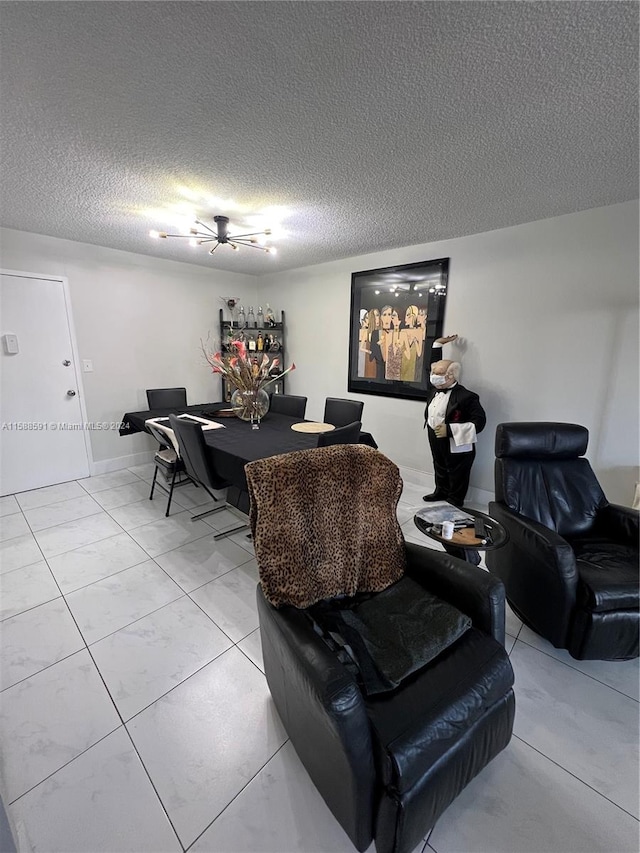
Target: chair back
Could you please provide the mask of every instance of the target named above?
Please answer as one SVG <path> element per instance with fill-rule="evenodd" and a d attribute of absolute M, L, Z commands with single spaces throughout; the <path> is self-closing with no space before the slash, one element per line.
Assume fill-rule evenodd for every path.
<path fill-rule="evenodd" d="M 364 403 L 354 400 L 326 397 L 323 421 L 338 427 L 342 427 L 357 421 L 361 421 Z"/>
<path fill-rule="evenodd" d="M 187 395 L 186 388 L 162 388 L 158 389 L 147 389 L 146 392 L 148 405 L 151 410 L 173 408 L 179 409 L 187 406 Z"/>
<path fill-rule="evenodd" d="M 149 419 L 145 421 L 145 426 L 161 446 L 174 451 L 177 457 L 180 456 L 178 443 L 174 431 L 167 425 L 165 420 L 164 424 L 157 419 Z"/>
<path fill-rule="evenodd" d="M 586 452 L 588 441 L 588 430 L 581 425 L 553 422 L 500 423 L 496 428 L 495 451 L 495 500 L 504 504 L 511 510 L 534 520 L 568 538 L 586 534 L 593 525 L 598 510 L 607 504 L 607 500 L 587 459 L 581 458 Z"/>
<path fill-rule="evenodd" d="M 184 463 L 187 473 L 190 477 L 203 485 L 216 490 L 222 488 L 226 485 L 217 475 L 209 458 L 201 424 L 194 421 L 183 420 L 170 413 L 169 418 L 172 430 L 177 438 L 180 455 Z"/>
<path fill-rule="evenodd" d="M 327 432 L 320 434 L 318 440 L 318 447 L 324 447 L 341 444 L 358 444 L 361 430 L 361 422 L 357 421 Z"/>
<path fill-rule="evenodd" d="M 270 404 L 269 411 L 303 419 L 305 415 L 307 401 L 307 397 L 295 395 L 273 394 L 270 398 Z"/>

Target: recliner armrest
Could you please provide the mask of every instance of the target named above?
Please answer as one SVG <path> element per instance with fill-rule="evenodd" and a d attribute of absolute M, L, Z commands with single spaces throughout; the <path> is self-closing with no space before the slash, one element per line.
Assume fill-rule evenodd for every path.
<path fill-rule="evenodd" d="M 640 511 L 631 508 L 614 504 L 607 504 L 598 511 L 592 532 L 598 534 L 605 535 L 607 538 L 637 546 L 639 540 L 640 524 Z"/>
<path fill-rule="evenodd" d="M 407 542 L 406 547 L 407 565 L 406 572 L 430 592 L 457 608 L 471 618 L 475 627 L 491 636 L 503 645 L 505 641 L 505 593 L 503 584 L 499 579 L 469 563 L 457 558 L 430 548 Z"/>
<path fill-rule="evenodd" d="M 507 507 L 497 502 L 489 502 L 489 515 L 508 529 L 510 537 L 505 546 L 486 552 L 486 562 L 491 573 L 498 575 L 505 584 L 507 599 L 515 611 L 531 627 L 558 647 L 564 647 L 574 610 L 579 576 L 573 550 L 569 542 L 552 530 L 539 523 L 512 511 Z"/>
<path fill-rule="evenodd" d="M 508 531 L 510 535 L 509 546 L 514 546 L 531 555 L 531 559 L 538 565 L 543 566 L 547 574 L 557 576 L 565 586 L 575 591 L 578 577 L 573 551 L 569 542 L 553 530 L 535 521 L 517 513 L 500 504 L 491 502 L 488 507 L 490 516 L 501 523 Z"/>

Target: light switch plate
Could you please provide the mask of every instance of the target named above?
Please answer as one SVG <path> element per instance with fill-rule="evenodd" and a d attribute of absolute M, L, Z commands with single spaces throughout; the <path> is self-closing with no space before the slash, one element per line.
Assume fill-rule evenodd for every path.
<path fill-rule="evenodd" d="M 17 335 L 11 333 L 7 333 L 2 336 L 3 347 L 6 354 L 19 354 L 19 348 Z"/>
<path fill-rule="evenodd" d="M 93 372 L 93 365 L 92 360 L 88 359 L 83 359 L 83 371 L 86 372 Z"/>

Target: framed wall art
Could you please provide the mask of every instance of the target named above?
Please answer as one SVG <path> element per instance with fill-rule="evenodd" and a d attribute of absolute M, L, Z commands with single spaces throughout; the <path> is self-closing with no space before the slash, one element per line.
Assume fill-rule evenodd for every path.
<path fill-rule="evenodd" d="M 429 387 L 429 370 L 433 342 L 443 335 L 444 318 L 448 284 L 449 257 L 421 262 L 352 273 L 348 381 L 348 391 L 358 393 L 366 393 L 412 399 L 424 399 Z"/>

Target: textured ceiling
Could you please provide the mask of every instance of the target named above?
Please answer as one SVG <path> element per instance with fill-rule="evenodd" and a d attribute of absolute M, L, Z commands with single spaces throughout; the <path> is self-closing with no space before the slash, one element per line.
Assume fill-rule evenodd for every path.
<path fill-rule="evenodd" d="M 638 4 L 620 2 L 222 2 L 4 2 L 0 3 L 1 224 L 7 227 L 240 272 L 261 274 L 373 251 L 465 235 L 638 197 Z M 222 246 L 213 257 L 178 240 L 151 241 L 148 229 L 171 230 L 171 221 L 191 208 L 206 220 L 224 213 L 241 227 L 247 214 L 276 206 L 283 230 L 275 258 L 249 248 L 236 252 Z"/>

